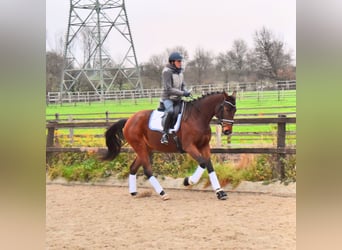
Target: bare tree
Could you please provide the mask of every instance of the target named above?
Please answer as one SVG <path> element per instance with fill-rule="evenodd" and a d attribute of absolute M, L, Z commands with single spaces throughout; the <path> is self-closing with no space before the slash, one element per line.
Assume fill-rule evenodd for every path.
<path fill-rule="evenodd" d="M 64 50 L 65 41 L 63 33 L 61 33 L 57 35 L 56 34 L 55 39 L 56 48 L 55 50 L 58 55 L 63 56 Z"/>
<path fill-rule="evenodd" d="M 219 53 L 219 54 L 216 58 L 216 69 L 223 74 L 225 84 L 226 83 L 229 81 L 229 75 L 231 67 L 230 62 L 228 59 L 228 52 L 226 53 Z"/>
<path fill-rule="evenodd" d="M 92 52 L 93 52 L 95 44 L 95 42 L 92 36 L 92 31 L 89 29 L 83 29 L 81 33 L 82 40 L 83 54 L 83 63 L 86 63 L 89 68 L 91 68 L 92 67 L 91 62 L 87 62 L 87 61 L 90 57 Z"/>
<path fill-rule="evenodd" d="M 182 46 L 178 45 L 179 46 L 174 46 L 176 47 L 166 49 L 166 53 L 168 57 L 172 52 L 179 52 L 183 57 L 186 62 L 189 59 L 189 55 L 187 50 Z"/>
<path fill-rule="evenodd" d="M 275 38 L 274 34 L 269 30 L 264 27 L 260 30 L 255 32 L 254 38 L 255 46 L 255 51 L 256 57 L 259 73 L 263 76 L 267 78 L 274 79 L 279 79 L 279 71 L 289 65 L 291 61 L 291 58 L 290 54 L 284 51 L 284 43 L 281 41 Z"/>
<path fill-rule="evenodd" d="M 143 65 L 141 75 L 147 79 L 147 82 L 145 79 L 145 86 L 147 83 L 147 86 L 152 87 L 162 87 L 161 84 L 161 73 L 166 63 L 167 59 L 164 54 L 166 53 L 161 53 L 163 54 L 153 55 L 151 56 L 148 62 Z"/>
<path fill-rule="evenodd" d="M 256 56 L 255 49 L 250 49 L 246 54 L 246 59 L 245 76 L 247 80 L 248 78 L 248 81 L 255 82 L 259 80 L 258 68 L 258 64 Z"/>
<path fill-rule="evenodd" d="M 47 29 L 46 32 L 46 42 L 49 48 L 49 51 L 57 54 L 61 56 L 63 56 L 64 46 L 64 38 L 63 33 L 60 32 L 55 34 L 53 40 L 54 38 L 54 42 L 52 42 L 50 35 L 50 34 Z"/>
<path fill-rule="evenodd" d="M 189 62 L 189 66 L 196 72 L 197 79 L 196 79 L 198 84 L 202 84 L 204 79 L 204 73 L 205 73 L 209 70 L 212 65 L 213 60 L 214 58 L 211 52 L 205 50 L 201 48 L 197 48 L 195 52 L 194 58 L 193 60 Z"/>
<path fill-rule="evenodd" d="M 233 43 L 232 49 L 228 52 L 228 60 L 231 67 L 231 68 L 237 72 L 239 80 L 240 80 L 242 74 L 246 67 L 247 57 L 247 53 L 248 49 L 247 45 L 245 41 L 241 39 L 237 39 Z"/>
<path fill-rule="evenodd" d="M 63 57 L 59 54 L 55 52 L 50 52 L 50 51 L 46 53 L 46 92 L 57 91 L 59 91 L 62 73 L 63 67 Z"/>
<path fill-rule="evenodd" d="M 143 78 L 145 78 L 144 82 L 145 84 L 143 85 L 153 88 L 153 87 L 157 87 L 161 88 L 162 86 L 161 77 L 162 71 L 165 66 L 168 62 L 168 58 L 171 53 L 176 51 L 180 53 L 186 61 L 189 57 L 188 51 L 183 47 L 181 46 L 177 46 L 172 48 L 167 48 L 163 53 L 159 54 L 153 55 L 149 58 L 148 62 L 143 64 L 141 68 L 142 69 L 141 74 Z"/>

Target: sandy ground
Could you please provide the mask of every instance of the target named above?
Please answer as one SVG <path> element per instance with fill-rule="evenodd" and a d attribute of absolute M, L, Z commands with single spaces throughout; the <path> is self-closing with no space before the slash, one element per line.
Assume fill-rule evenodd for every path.
<path fill-rule="evenodd" d="M 46 189 L 46 249 L 171 249 L 296 249 L 296 200 L 294 196 L 284 197 L 267 194 L 235 193 L 228 193 L 229 199 L 225 201 L 218 200 L 213 192 L 184 190 L 166 190 L 171 197 L 169 201 L 163 201 L 153 191 L 149 197 L 133 198 L 129 195 L 127 187 L 71 185 L 47 184 Z M 138 191 L 147 193 L 152 190 L 140 187 Z"/>

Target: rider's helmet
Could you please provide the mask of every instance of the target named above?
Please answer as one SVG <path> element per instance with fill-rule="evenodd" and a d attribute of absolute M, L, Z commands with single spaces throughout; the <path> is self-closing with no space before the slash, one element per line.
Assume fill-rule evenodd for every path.
<path fill-rule="evenodd" d="M 179 52 L 172 52 L 169 57 L 169 62 L 175 61 L 178 60 L 183 60 L 183 58 Z"/>

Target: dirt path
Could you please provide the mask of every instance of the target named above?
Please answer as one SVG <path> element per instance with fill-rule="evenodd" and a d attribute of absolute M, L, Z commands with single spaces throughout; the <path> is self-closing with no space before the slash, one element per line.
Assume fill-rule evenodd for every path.
<path fill-rule="evenodd" d="M 103 186 L 85 186 L 79 185 L 69 186 L 54 184 L 46 185 L 46 249 L 180 249 L 296 249 L 296 197 L 283 197 L 260 194 L 228 193 L 229 199 L 225 201 L 218 201 L 213 192 L 178 190 L 166 190 L 172 199 L 164 202 L 153 192 L 150 197 L 138 198 L 131 198 L 126 188 Z M 139 188 L 144 192 L 151 190 Z"/>

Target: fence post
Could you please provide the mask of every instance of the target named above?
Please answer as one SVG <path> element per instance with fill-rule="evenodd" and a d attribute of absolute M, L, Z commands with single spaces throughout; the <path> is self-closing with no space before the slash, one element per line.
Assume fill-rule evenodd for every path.
<path fill-rule="evenodd" d="M 153 101 L 152 92 L 150 92 L 149 95 L 150 102 L 152 105 Z"/>
<path fill-rule="evenodd" d="M 217 123 L 216 128 L 216 145 L 217 147 L 221 147 L 221 137 L 222 129 L 221 125 L 218 125 Z"/>
<path fill-rule="evenodd" d="M 286 122 L 279 121 L 277 125 L 277 147 L 278 151 L 277 156 L 277 170 L 276 168 L 277 175 L 281 178 L 279 179 L 284 179 L 285 177 L 285 165 L 284 160 L 286 155 L 285 154 L 281 152 L 285 147 L 286 139 Z M 286 115 L 278 115 L 278 118 L 286 118 Z"/>
<path fill-rule="evenodd" d="M 49 147 L 53 147 L 54 145 L 54 137 L 56 126 L 54 126 L 58 123 L 55 121 L 50 121 L 49 124 L 47 137 L 46 146 Z"/>
<path fill-rule="evenodd" d="M 135 97 L 135 93 L 133 92 L 131 93 L 131 97 L 132 99 L 134 104 L 137 105 L 137 102 Z"/>
<path fill-rule="evenodd" d="M 69 131 L 70 144 L 73 145 L 74 137 L 73 138 L 74 134 L 74 129 L 72 128 L 70 128 Z M 74 116 L 70 115 L 68 121 L 71 122 L 73 121 L 73 117 Z"/>
<path fill-rule="evenodd" d="M 109 122 L 109 112 L 107 110 L 105 113 L 106 118 L 106 122 Z"/>

